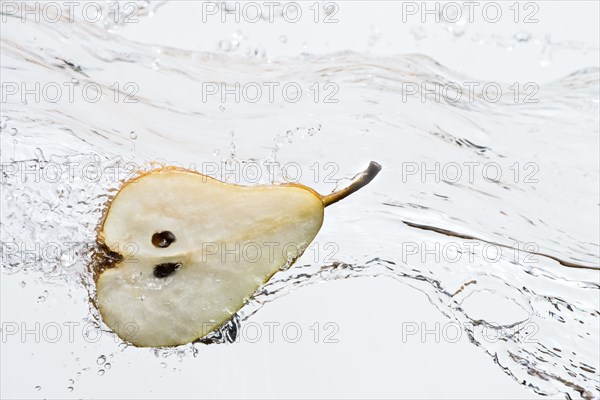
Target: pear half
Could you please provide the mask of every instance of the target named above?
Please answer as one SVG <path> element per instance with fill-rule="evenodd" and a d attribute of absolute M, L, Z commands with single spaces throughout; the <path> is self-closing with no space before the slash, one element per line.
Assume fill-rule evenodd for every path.
<path fill-rule="evenodd" d="M 96 267 L 96 304 L 105 323 L 123 340 L 139 347 L 163 347 L 180 345 L 202 338 L 228 321 L 269 278 L 283 267 L 291 265 L 304 251 L 318 233 L 323 221 L 324 207 L 338 201 L 370 182 L 382 167 L 372 161 L 368 169 L 358 175 L 347 188 L 323 197 L 306 186 L 294 184 L 251 186 L 228 184 L 192 171 L 169 167 L 147 173 L 125 183 L 109 204 L 99 229 L 98 240 L 106 255 Z"/>

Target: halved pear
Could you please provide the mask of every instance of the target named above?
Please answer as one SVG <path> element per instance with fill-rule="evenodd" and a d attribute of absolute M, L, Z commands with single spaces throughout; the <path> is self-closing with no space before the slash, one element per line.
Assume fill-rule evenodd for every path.
<path fill-rule="evenodd" d="M 228 184 L 192 171 L 168 167 L 142 175 L 126 183 L 109 204 L 99 230 L 98 242 L 106 251 L 107 257 L 97 266 L 96 287 L 96 303 L 104 322 L 123 340 L 140 347 L 161 347 L 181 345 L 202 338 L 230 319 L 269 278 L 283 267 L 292 263 L 301 255 L 317 234 L 323 222 L 324 207 L 338 201 L 371 181 L 382 167 L 372 162 L 367 170 L 357 176 L 347 188 L 323 197 L 306 186 L 293 184 L 252 186 Z"/>

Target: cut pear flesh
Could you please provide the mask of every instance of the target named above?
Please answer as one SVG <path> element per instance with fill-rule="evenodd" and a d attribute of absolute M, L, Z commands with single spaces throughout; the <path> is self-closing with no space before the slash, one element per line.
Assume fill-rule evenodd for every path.
<path fill-rule="evenodd" d="M 322 197 L 307 186 L 297 185 L 242 186 L 224 183 L 196 172 L 172 168 L 166 168 L 147 173 L 126 183 L 109 204 L 99 231 L 98 242 L 112 254 L 118 254 L 117 261 L 101 264 L 96 277 L 96 302 L 104 323 L 125 341 L 140 347 L 161 347 L 181 345 L 204 337 L 230 319 L 273 274 L 292 263 L 301 255 L 317 234 L 323 222 L 324 207 L 345 197 L 373 179 L 381 167 L 374 162 L 344 190 Z"/>

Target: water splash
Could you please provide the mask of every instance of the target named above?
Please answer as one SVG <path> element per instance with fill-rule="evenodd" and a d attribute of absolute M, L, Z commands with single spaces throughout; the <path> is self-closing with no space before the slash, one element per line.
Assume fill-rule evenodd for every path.
<path fill-rule="evenodd" d="M 558 261 L 598 268 L 598 227 L 598 68 L 584 69 L 538 88 L 533 102 L 517 101 L 508 85 L 501 85 L 504 96 L 491 103 L 479 92 L 471 99 L 448 90 L 436 99 L 423 97 L 424 85 L 452 89 L 455 82 L 474 81 L 419 55 L 381 58 L 347 53 L 260 62 L 227 54 L 192 52 L 128 42 L 90 24 L 40 24 L 35 36 L 13 20 L 1 41 L 3 78 L 17 82 L 73 84 L 75 88 L 96 84 L 104 94 L 98 102 L 70 101 L 63 96 L 57 103 L 12 97 L 3 107 L 0 119 L 2 154 L 2 274 L 40 273 L 44 281 L 85 287 L 93 299 L 94 283 L 88 268 L 95 246 L 95 230 L 105 205 L 121 184 L 142 169 L 156 168 L 148 159 L 184 166 L 217 160 L 231 168 L 255 161 L 299 164 L 303 173 L 299 180 L 323 193 L 333 190 L 342 179 L 351 177 L 359 163 L 376 158 L 384 167 L 378 191 L 369 192 L 345 205 L 345 212 L 319 234 L 319 240 L 334 242 L 340 247 L 335 262 L 303 256 L 293 268 L 277 273 L 229 323 L 200 342 L 207 343 L 234 343 L 241 324 L 269 302 L 296 289 L 316 282 L 372 276 L 385 276 L 421 290 L 446 317 L 462 325 L 473 343 L 484 351 L 507 373 L 539 394 L 565 393 L 572 397 L 599 397 L 599 331 L 598 270 L 569 268 Z M 202 82 L 223 82 L 228 86 L 255 81 L 297 82 L 305 91 L 299 102 L 289 102 L 282 96 L 249 104 L 223 103 L 219 96 L 202 99 Z M 408 174 L 407 167 L 428 168 L 443 163 L 499 166 L 503 174 L 456 181 L 440 172 L 435 178 Z M 459 261 L 423 259 L 421 253 L 411 256 L 408 246 L 448 248 Z M 202 343 L 171 349 L 155 349 L 158 357 L 197 355 Z M 329 103 L 309 88 L 316 83 L 334 82 L 339 90 Z M 493 262 L 473 244 L 494 243 L 515 251 L 502 252 Z M 66 36 L 87 38 L 56 55 L 52 42 Z M 478 310 L 477 303 L 487 297 L 494 300 L 494 309 Z M 287 178 L 283 171 L 259 179 L 264 183 Z M 105 357 L 96 374 L 103 375 L 110 368 Z M 87 317 L 101 325 L 94 307 Z M 481 341 L 482 333 L 495 335 L 496 341 Z M 407 82 L 419 89 L 409 96 Z M 120 27 L 107 23 L 109 32 Z M 516 41 L 529 40 L 524 33 Z"/>

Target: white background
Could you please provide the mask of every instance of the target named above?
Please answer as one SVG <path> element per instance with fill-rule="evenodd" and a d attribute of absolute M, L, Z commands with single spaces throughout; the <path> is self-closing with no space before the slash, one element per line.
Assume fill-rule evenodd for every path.
<path fill-rule="evenodd" d="M 86 344 L 81 339 L 81 328 L 76 328 L 77 339 L 74 344 L 67 340 L 65 327 L 60 341 L 54 344 L 28 337 L 24 342 L 14 337 L 2 341 L 1 398 L 48 398 L 81 397 L 85 398 L 298 397 L 509 398 L 518 399 L 539 397 L 505 374 L 489 357 L 463 337 L 454 344 L 429 334 L 423 341 L 417 334 L 402 342 L 402 322 L 415 322 L 431 329 L 448 322 L 419 291 L 391 280 L 379 279 L 357 279 L 333 282 L 303 288 L 262 308 L 253 321 L 262 326 L 262 339 L 255 344 L 246 340 L 234 345 L 209 347 L 196 358 L 156 357 L 148 350 L 129 349 L 120 353 L 112 338 Z M 381 55 L 416 53 L 428 55 L 449 68 L 477 79 L 507 82 L 545 82 L 560 78 L 584 67 L 598 66 L 599 2 L 538 2 L 537 23 L 514 22 L 514 13 L 507 8 L 514 2 L 502 2 L 504 16 L 498 23 L 489 23 L 476 11 L 473 23 L 448 24 L 436 22 L 431 14 L 423 24 L 418 14 L 404 21 L 401 2 L 339 2 L 336 24 L 315 24 L 308 16 L 295 25 L 282 20 L 235 23 L 231 18 L 224 25 L 216 16 L 203 23 L 201 2 L 177 1 L 161 6 L 153 16 L 115 29 L 114 34 L 138 41 L 194 50 L 221 51 L 221 41 L 239 41 L 237 52 L 242 58 L 248 50 L 263 49 L 268 58 L 297 56 L 303 52 L 323 54 L 346 50 Z M 46 289 L 31 277 L 2 275 L 1 312 L 3 321 L 23 321 L 29 326 L 50 321 L 78 321 L 89 306 L 68 299 L 66 288 L 53 288 L 53 296 L 41 304 L 35 299 Z M 296 322 L 304 333 L 298 343 L 291 343 L 277 330 L 270 344 L 265 324 Z M 314 343 L 314 331 L 309 329 L 315 323 L 333 322 L 340 328 L 335 337 L 339 343 Z M 97 376 L 96 357 L 112 354 L 112 367 L 104 376 Z M 527 42 L 514 43 L 514 36 L 531 37 Z M 74 379 L 74 392 L 67 392 L 68 379 Z M 27 280 L 27 288 L 21 289 L 18 282 Z"/>

